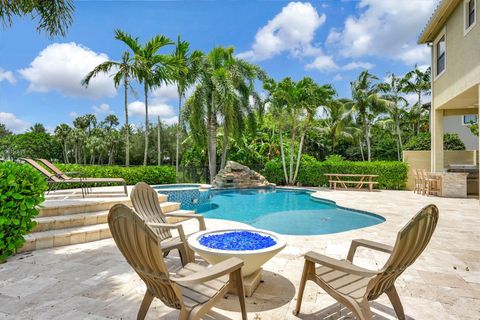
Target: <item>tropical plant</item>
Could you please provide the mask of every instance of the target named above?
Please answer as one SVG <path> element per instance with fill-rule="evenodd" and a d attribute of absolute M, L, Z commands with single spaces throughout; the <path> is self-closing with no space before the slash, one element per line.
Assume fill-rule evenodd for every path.
<path fill-rule="evenodd" d="M 45 126 L 43 124 L 39 123 L 36 123 L 28 129 L 29 132 L 38 133 L 45 133 L 47 132 Z"/>
<path fill-rule="evenodd" d="M 71 130 L 72 130 L 70 126 L 64 123 L 62 123 L 55 128 L 54 135 L 60 143 L 62 145 L 62 149 L 64 161 L 66 163 L 68 163 L 68 147 L 67 145 L 69 137 Z"/>
<path fill-rule="evenodd" d="M 228 137 L 233 134 L 238 133 L 243 126 L 244 119 L 251 116 L 254 108 L 258 106 L 258 96 L 255 92 L 253 83 L 254 79 L 263 77 L 263 72 L 256 66 L 233 56 L 234 48 L 216 47 L 208 55 L 204 55 L 199 63 L 199 74 L 198 83 L 191 97 L 187 100 L 185 112 L 191 129 L 194 133 L 194 137 L 197 141 L 206 139 L 210 178 L 212 182 L 217 172 L 217 132 L 220 118 L 223 128 L 223 150 L 221 167 L 225 164 L 228 147 Z"/>
<path fill-rule="evenodd" d="M 135 78 L 135 73 L 136 71 L 133 59 L 130 56 L 130 52 L 123 52 L 121 61 L 106 61 L 95 67 L 92 71 L 88 73 L 82 81 L 82 85 L 88 87 L 92 79 L 101 73 L 105 73 L 109 74 L 113 69 L 114 73 L 113 78 L 115 87 L 118 88 L 121 82 L 123 84 L 124 90 L 124 105 L 125 127 L 129 128 L 128 105 L 128 91 L 133 89 L 130 82 Z M 130 147 L 129 138 L 129 131 L 128 128 L 125 132 L 125 165 L 128 167 L 130 163 L 129 151 Z M 119 39 L 117 34 L 115 38 Z"/>
<path fill-rule="evenodd" d="M 73 22 L 73 13 L 75 8 L 73 0 L 19 0 L 9 1 L 2 0 L 0 3 L 0 19 L 2 22 L 3 27 L 11 27 L 13 23 L 13 17 L 18 16 L 22 17 L 27 16 L 34 18 L 39 17 L 39 21 L 37 25 L 37 32 L 45 31 L 52 39 L 55 36 L 65 36 L 70 26 Z"/>
<path fill-rule="evenodd" d="M 179 170 L 180 144 L 180 137 L 183 125 L 182 112 L 182 103 L 185 97 L 187 89 L 192 86 L 198 78 L 199 66 L 200 61 L 203 55 L 203 53 L 199 51 L 189 52 L 189 43 L 180 39 L 180 36 L 178 36 L 174 53 L 174 55 L 182 64 L 184 68 L 177 68 L 177 73 L 175 74 L 174 81 L 176 83 L 178 96 L 178 122 L 176 136 L 175 164 L 177 175 Z"/>
<path fill-rule="evenodd" d="M 405 112 L 405 108 L 408 104 L 407 100 L 401 95 L 405 90 L 405 83 L 402 78 L 397 77 L 395 74 L 391 73 L 385 82 L 378 85 L 379 90 L 383 93 L 382 97 L 389 102 L 384 104 L 389 117 L 383 121 L 383 124 L 394 129 L 392 131 L 397 137 L 397 160 L 401 161 L 403 148 L 402 133 L 400 126 L 402 117 Z"/>
<path fill-rule="evenodd" d="M 431 85 L 431 68 L 429 67 L 424 71 L 420 70 L 416 64 L 415 69 L 407 73 L 402 80 L 402 88 L 403 92 L 408 93 L 413 93 L 417 95 L 417 103 L 411 106 L 411 110 L 410 112 L 414 114 L 411 118 L 414 128 L 414 133 L 418 134 L 420 130 L 420 119 L 424 113 L 425 109 L 422 103 L 422 97 L 426 95 L 430 95 Z M 428 108 L 429 113 L 431 108 Z"/>
<path fill-rule="evenodd" d="M 144 159 L 143 164 L 147 166 L 148 154 L 148 147 L 149 141 L 148 137 L 149 131 L 148 108 L 148 94 L 151 89 L 172 82 L 175 76 L 178 72 L 177 68 L 183 68 L 182 61 L 178 60 L 175 56 L 167 54 L 158 54 L 158 51 L 164 47 L 175 44 L 169 38 L 163 35 L 158 35 L 149 40 L 142 46 L 139 42 L 139 38 L 134 38 L 129 34 L 119 30 L 115 30 L 116 38 L 120 40 L 126 44 L 134 54 L 133 58 L 136 77 L 143 85 L 145 110 L 145 138 Z"/>

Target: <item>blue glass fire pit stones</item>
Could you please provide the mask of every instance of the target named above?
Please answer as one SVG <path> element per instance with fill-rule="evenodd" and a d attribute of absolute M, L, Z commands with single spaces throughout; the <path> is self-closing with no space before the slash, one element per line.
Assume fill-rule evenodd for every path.
<path fill-rule="evenodd" d="M 277 242 L 271 237 L 248 231 L 235 231 L 218 234 L 208 235 L 203 236 L 199 239 L 199 243 L 204 246 L 209 248 L 223 250 L 241 251 L 246 250 L 256 250 L 268 248 L 274 246 Z"/>

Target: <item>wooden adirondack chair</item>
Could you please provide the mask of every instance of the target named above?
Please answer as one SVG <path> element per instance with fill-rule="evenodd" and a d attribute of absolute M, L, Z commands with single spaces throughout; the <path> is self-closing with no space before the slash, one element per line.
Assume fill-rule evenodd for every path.
<path fill-rule="evenodd" d="M 206 267 L 192 263 L 186 265 L 173 275 L 168 270 L 163 257 L 161 240 L 149 225 L 144 222 L 136 213 L 123 204 L 117 204 L 109 211 L 108 220 L 111 233 L 120 251 L 146 285 L 147 289 L 136 319 L 144 319 L 154 297 L 160 299 L 166 306 L 180 310 L 179 319 L 184 320 L 200 319 L 205 314 L 233 287 L 237 290 L 241 308 L 243 320 L 247 320 L 243 283 L 241 272 L 243 261 L 238 258 L 231 258 L 210 267 Z"/>
<path fill-rule="evenodd" d="M 299 290 L 297 303 L 294 314 L 298 314 L 300 310 L 306 281 L 310 280 L 316 283 L 330 295 L 349 309 L 359 320 L 368 320 L 372 318 L 369 302 L 378 298 L 381 294 L 386 293 L 390 300 L 399 319 L 405 319 L 403 308 L 394 284 L 396 279 L 412 264 L 423 251 L 429 242 L 437 224 L 439 215 L 438 208 L 433 204 L 427 206 L 417 213 L 397 235 L 396 243 L 393 247 L 375 242 L 361 239 L 353 240 L 346 260 L 337 260 L 315 252 L 308 252 L 305 256 L 305 263 Z M 361 246 L 384 252 L 391 253 L 390 257 L 381 270 L 374 271 L 359 267 L 352 263 L 356 249 Z"/>

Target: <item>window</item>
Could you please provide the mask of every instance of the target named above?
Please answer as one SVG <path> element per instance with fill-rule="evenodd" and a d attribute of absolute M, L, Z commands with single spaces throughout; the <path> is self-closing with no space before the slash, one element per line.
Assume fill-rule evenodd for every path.
<path fill-rule="evenodd" d="M 467 34 L 475 24 L 476 22 L 476 1 L 478 0 L 464 0 L 465 24 L 465 34 Z"/>
<path fill-rule="evenodd" d="M 436 46 L 436 74 L 437 76 L 441 74 L 445 69 L 446 56 L 446 50 L 445 35 L 443 35 L 437 43 Z"/>
<path fill-rule="evenodd" d="M 462 124 L 464 125 L 477 124 L 478 122 L 478 116 L 476 115 L 463 115 L 462 120 Z"/>

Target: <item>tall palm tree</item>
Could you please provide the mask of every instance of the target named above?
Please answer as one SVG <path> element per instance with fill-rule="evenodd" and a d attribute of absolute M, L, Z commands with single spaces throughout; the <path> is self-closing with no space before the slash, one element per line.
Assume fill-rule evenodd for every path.
<path fill-rule="evenodd" d="M 422 96 L 426 95 L 430 95 L 431 89 L 431 68 L 429 67 L 424 71 L 420 70 L 415 64 L 415 69 L 407 73 L 402 80 L 403 84 L 403 91 L 406 93 L 415 93 L 418 99 L 416 104 L 411 108 L 413 113 L 417 115 L 416 119 L 420 119 L 422 115 L 424 110 L 422 104 Z M 415 133 L 418 134 L 420 129 L 420 122 L 416 120 L 415 125 Z"/>
<path fill-rule="evenodd" d="M 130 150 L 129 136 L 128 97 L 128 89 L 132 90 L 131 83 L 135 76 L 135 67 L 133 59 L 130 56 L 129 52 L 125 51 L 122 55 L 122 61 L 106 61 L 95 67 L 92 71 L 88 73 L 82 81 L 82 85 L 87 87 L 92 79 L 101 73 L 105 73 L 109 74 L 112 70 L 115 70 L 113 77 L 115 87 L 118 88 L 121 82 L 123 83 L 124 91 L 124 103 L 125 125 L 126 128 L 125 133 L 125 166 L 129 167 L 129 148 Z"/>
<path fill-rule="evenodd" d="M 183 68 L 180 61 L 172 55 L 166 54 L 157 54 L 161 48 L 174 44 L 169 38 L 163 35 L 158 35 L 149 40 L 142 46 L 139 42 L 138 37 L 134 38 L 130 35 L 120 30 L 115 30 L 116 39 L 123 41 L 129 47 L 133 53 L 134 65 L 136 78 L 143 84 L 145 111 L 145 138 L 144 159 L 143 164 L 147 166 L 148 154 L 149 131 L 148 108 L 148 94 L 150 90 L 156 87 L 172 82 L 178 68 Z"/>
<path fill-rule="evenodd" d="M 67 145 L 70 133 L 72 129 L 68 124 L 62 123 L 55 128 L 54 133 L 55 137 L 59 140 L 62 146 L 64 161 L 66 163 L 68 163 L 68 152 Z"/>
<path fill-rule="evenodd" d="M 386 109 L 392 122 L 395 134 L 397 137 L 397 153 L 398 161 L 400 161 L 402 157 L 401 155 L 403 150 L 402 133 L 400 127 L 401 118 L 404 112 L 405 107 L 408 103 L 402 95 L 404 91 L 405 83 L 402 78 L 396 76 L 392 72 L 387 78 L 387 80 L 383 83 L 379 84 L 378 88 L 383 94 L 384 99 L 388 100 L 388 103 L 385 103 Z"/>
<path fill-rule="evenodd" d="M 242 60 L 233 57 L 234 48 L 215 47 L 208 55 L 204 55 L 199 63 L 199 74 L 198 83 L 192 95 L 185 104 L 185 111 L 192 131 L 196 132 L 194 138 L 201 139 L 207 136 L 207 149 L 210 179 L 212 182 L 217 172 L 217 132 L 220 119 L 224 130 L 224 152 L 222 157 L 224 163 L 228 144 L 228 137 L 241 122 L 243 114 L 253 107 L 246 101 L 250 101 L 250 97 L 255 96 L 252 91 L 253 86 L 248 82 L 255 77 L 259 77 L 261 73 L 260 69 Z M 206 135 L 199 134 L 200 132 Z"/>
<path fill-rule="evenodd" d="M 370 132 L 371 126 L 377 114 L 379 105 L 378 96 L 379 89 L 378 84 L 374 82 L 379 79 L 366 70 L 361 72 L 357 80 L 351 82 L 352 99 L 354 103 L 354 107 L 358 115 L 358 122 L 362 129 L 362 134 L 367 146 L 367 157 L 368 161 L 371 161 L 371 136 Z"/>
<path fill-rule="evenodd" d="M 198 67 L 200 60 L 203 55 L 201 51 L 195 51 L 190 54 L 189 51 L 189 43 L 180 39 L 178 35 L 174 56 L 183 63 L 183 68 L 178 68 L 175 77 L 175 82 L 177 87 L 178 99 L 178 122 L 176 136 L 176 151 L 175 164 L 177 175 L 179 170 L 179 162 L 180 136 L 182 129 L 183 122 L 182 117 L 182 102 L 189 87 L 193 85 L 197 79 L 198 75 Z"/>

